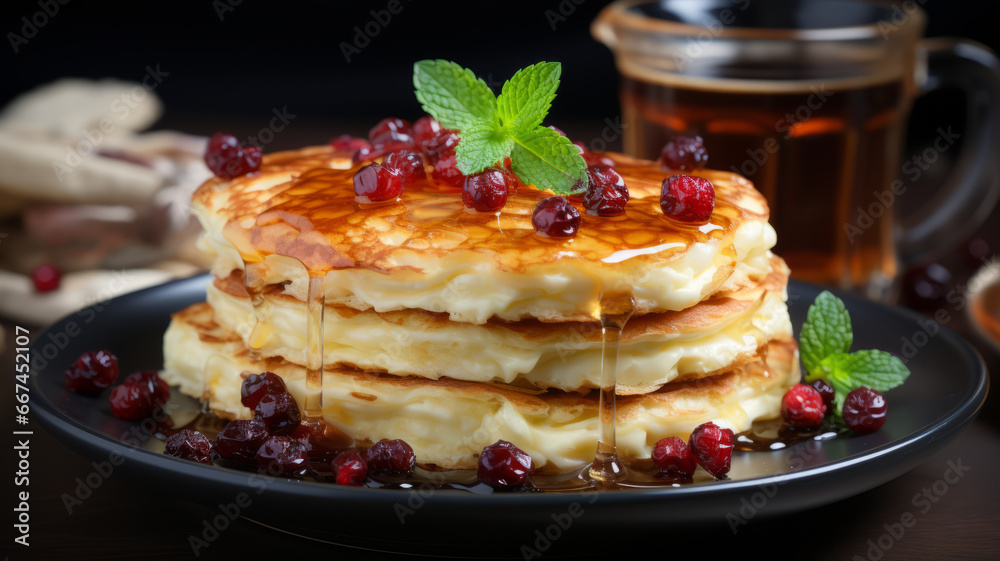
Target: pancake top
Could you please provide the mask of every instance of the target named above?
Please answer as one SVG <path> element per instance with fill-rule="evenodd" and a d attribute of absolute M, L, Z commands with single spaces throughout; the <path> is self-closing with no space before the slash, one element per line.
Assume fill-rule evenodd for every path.
<path fill-rule="evenodd" d="M 661 181 L 673 174 L 650 162 L 611 153 L 617 171 L 624 177 L 631 196 L 623 216 L 597 217 L 585 213 L 577 236 L 567 239 L 548 238 L 536 233 L 530 221 L 536 203 L 554 194 L 525 186 L 515 191 L 499 213 L 474 213 L 464 208 L 460 188 L 434 184 L 430 177 L 408 183 L 398 200 L 361 204 L 355 200 L 352 178 L 360 165 L 351 166 L 349 155 L 329 147 L 314 147 L 266 155 L 260 172 L 229 181 L 216 178 L 203 185 L 195 195 L 195 201 L 225 216 L 224 234 L 247 262 L 257 262 L 274 253 L 293 258 L 303 263 L 315 276 L 335 269 L 362 268 L 387 273 L 419 267 L 419 261 L 434 256 L 441 257 L 458 252 L 474 252 L 487 255 L 497 269 L 521 274 L 533 265 L 571 259 L 591 262 L 596 267 L 609 267 L 629 259 L 665 260 L 695 243 L 722 239 L 747 220 L 767 220 L 767 203 L 746 178 L 727 172 L 704 170 L 691 173 L 709 179 L 716 189 L 716 207 L 707 224 L 689 224 L 666 217 L 659 208 Z M 580 196 L 569 198 L 578 208 L 582 208 Z"/>
<path fill-rule="evenodd" d="M 757 282 L 770 271 L 769 249 L 776 243 L 765 200 L 745 178 L 728 172 L 702 170 L 694 173 L 711 181 L 716 190 L 716 208 L 707 224 L 688 224 L 664 216 L 658 204 L 662 181 L 671 174 L 652 162 L 610 153 L 632 196 L 622 217 L 600 217 L 584 214 L 576 237 L 556 240 L 536 233 L 530 221 L 536 204 L 553 193 L 526 187 L 513 191 L 499 213 L 473 213 L 464 207 L 460 188 L 436 184 L 429 178 L 410 182 L 398 199 L 370 204 L 356 201 L 352 179 L 359 166 L 351 163 L 350 154 L 327 147 L 310 147 L 267 155 L 259 172 L 228 181 L 215 177 L 195 192 L 193 210 L 205 228 L 201 246 L 216 255 L 212 273 L 222 277 L 253 264 L 255 283 L 284 286 L 286 293 L 306 301 L 311 277 L 322 278 L 325 301 L 363 310 L 421 309 L 447 313 L 452 321 L 483 323 L 493 317 L 509 322 L 533 317 L 547 322 L 590 321 L 609 306 L 633 306 L 636 314 L 685 309 L 721 290 L 731 290 Z M 569 198 L 580 209 L 582 196 Z"/>

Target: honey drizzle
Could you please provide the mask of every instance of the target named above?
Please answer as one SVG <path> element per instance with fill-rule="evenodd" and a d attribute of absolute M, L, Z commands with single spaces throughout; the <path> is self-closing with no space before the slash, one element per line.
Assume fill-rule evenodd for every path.
<path fill-rule="evenodd" d="M 264 296 L 267 286 L 266 276 L 268 268 L 264 261 L 254 262 L 248 262 L 244 259 L 244 286 L 249 296 L 254 311 L 253 316 L 254 322 L 248 340 L 248 347 L 250 359 L 256 362 L 262 358 L 260 351 L 269 337 L 269 330 L 270 304 Z"/>
<path fill-rule="evenodd" d="M 309 277 L 307 309 L 306 342 L 306 361 L 307 367 L 304 412 L 307 418 L 321 418 L 323 411 L 323 401 L 322 396 L 324 368 L 324 321 L 325 303 L 324 282 L 325 276 L 316 275 Z"/>
<path fill-rule="evenodd" d="M 602 328 L 602 347 L 601 386 L 599 398 L 599 427 L 597 448 L 594 461 L 588 472 L 589 477 L 600 487 L 612 485 L 626 477 L 626 469 L 618 458 L 616 448 L 616 386 L 620 337 L 625 324 L 634 312 L 635 306 L 634 297 L 628 296 L 613 298 L 602 298 L 600 305 L 600 316 Z"/>

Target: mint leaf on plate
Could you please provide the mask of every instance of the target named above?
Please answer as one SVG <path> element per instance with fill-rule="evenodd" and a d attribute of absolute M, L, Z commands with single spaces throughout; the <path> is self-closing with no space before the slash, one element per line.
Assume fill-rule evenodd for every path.
<path fill-rule="evenodd" d="M 820 374 L 822 360 L 829 355 L 848 352 L 852 343 L 853 335 L 850 316 L 841 300 L 828 291 L 823 291 L 809 308 L 806 321 L 803 325 L 799 338 L 802 361 L 811 378 Z"/>
<path fill-rule="evenodd" d="M 902 384 L 909 376 L 909 370 L 899 358 L 882 350 L 862 350 L 850 352 L 853 336 L 850 316 L 843 302 L 828 291 L 822 291 L 810 307 L 799 337 L 801 359 L 807 371 L 806 381 L 811 382 L 822 378 L 835 390 L 834 414 L 840 417 L 847 393 L 864 386 L 883 393 Z"/>

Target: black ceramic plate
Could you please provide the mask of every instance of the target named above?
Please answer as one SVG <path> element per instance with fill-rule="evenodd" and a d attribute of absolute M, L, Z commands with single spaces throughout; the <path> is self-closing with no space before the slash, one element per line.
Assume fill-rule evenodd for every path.
<path fill-rule="evenodd" d="M 101 461 L 116 452 L 125 458 L 119 470 L 170 485 L 181 499 L 213 505 L 243 501 L 247 517 L 263 524 L 308 537 L 357 547 L 443 556 L 482 553 L 522 556 L 521 546 L 546 546 L 542 534 L 557 538 L 572 523 L 574 535 L 670 528 L 694 524 L 723 524 L 747 502 L 752 502 L 761 517 L 808 509 L 855 495 L 899 476 L 929 458 L 975 418 L 985 399 L 989 382 L 981 359 L 964 340 L 947 328 L 907 311 L 844 296 L 855 327 L 854 348 L 879 348 L 907 358 L 912 374 L 908 382 L 887 395 L 890 406 L 887 423 L 875 434 L 801 443 L 780 451 L 735 453 L 729 480 L 661 488 L 585 494 L 526 493 L 477 495 L 461 491 L 446 491 L 351 488 L 308 481 L 292 481 L 178 460 L 123 441 L 137 426 L 112 417 L 105 397 L 89 398 L 64 390 L 61 372 L 84 351 L 106 348 L 117 354 L 124 374 L 140 369 L 159 369 L 162 364 L 162 337 L 171 313 L 203 299 L 207 275 L 131 293 L 64 319 L 34 341 L 32 355 L 41 358 L 32 379 L 33 412 L 49 431 L 88 458 Z M 820 288 L 793 281 L 789 288 L 789 307 L 797 331 Z M 594 551 L 595 540 L 573 540 Z"/>

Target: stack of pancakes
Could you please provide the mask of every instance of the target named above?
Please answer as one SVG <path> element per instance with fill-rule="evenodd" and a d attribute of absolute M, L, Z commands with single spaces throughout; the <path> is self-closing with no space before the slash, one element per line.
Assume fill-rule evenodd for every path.
<path fill-rule="evenodd" d="M 654 442 L 668 435 L 686 437 L 695 426 L 708 421 L 742 432 L 756 419 L 778 417 L 782 393 L 799 379 L 797 352 L 785 303 L 788 269 L 769 251 L 776 241 L 763 197 L 741 176 L 719 171 L 697 171 L 716 186 L 716 208 L 708 224 L 687 224 L 665 217 L 659 207 L 660 182 L 669 174 L 654 163 L 611 154 L 632 195 L 623 217 L 584 216 L 578 235 L 567 240 L 537 235 L 531 224 L 532 209 L 549 194 L 529 187 L 517 189 L 499 213 L 469 213 L 463 206 L 460 190 L 422 179 L 409 183 L 399 200 L 363 204 L 354 200 L 351 157 L 324 146 L 266 155 L 261 172 L 232 180 L 212 179 L 195 193 L 193 209 L 205 228 L 201 246 L 214 256 L 213 281 L 207 288 L 207 300 L 176 314 L 165 336 L 165 380 L 208 402 L 214 413 L 227 418 L 251 418 L 251 412 L 240 404 L 240 383 L 247 374 L 270 370 L 280 375 L 301 404 L 310 390 L 307 383 L 309 278 L 323 279 L 322 416 L 328 424 L 359 446 L 387 438 L 401 438 L 413 446 L 419 464 L 444 468 L 473 468 L 481 448 L 502 438 L 524 449 L 543 470 L 568 471 L 592 461 L 596 447 L 602 348 L 601 306 L 609 297 L 634 302 L 634 312 L 621 333 L 617 375 L 617 445 L 621 455 L 648 459 Z M 249 263 L 256 309 L 245 285 Z"/>

